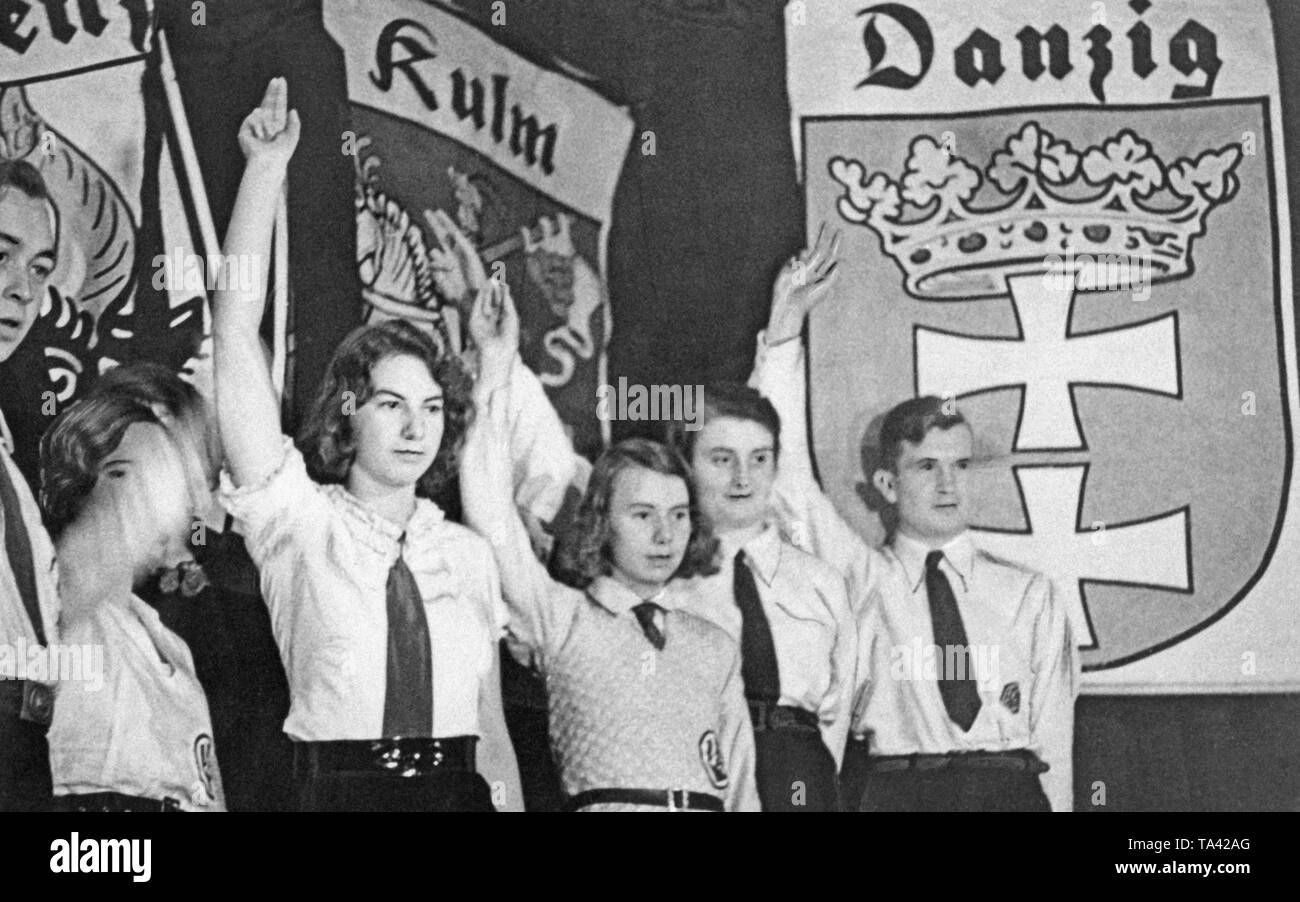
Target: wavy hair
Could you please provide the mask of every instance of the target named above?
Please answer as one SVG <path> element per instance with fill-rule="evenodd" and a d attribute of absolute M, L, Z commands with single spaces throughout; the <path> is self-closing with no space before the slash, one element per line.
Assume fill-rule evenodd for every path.
<path fill-rule="evenodd" d="M 204 475 L 210 489 L 215 489 L 221 465 L 220 445 L 208 413 L 207 403 L 196 388 L 169 368 L 154 361 L 136 361 L 111 368 L 101 375 L 88 395 L 119 394 L 153 409 L 162 408 L 175 423 L 185 437 L 194 443 L 205 464 Z"/>
<path fill-rule="evenodd" d="M 343 484 L 355 460 L 356 449 L 350 405 L 359 410 L 374 393 L 371 372 L 380 361 L 393 356 L 411 356 L 422 361 L 444 393 L 444 433 L 435 459 L 416 484 L 416 495 L 432 499 L 456 474 L 458 454 L 473 416 L 470 380 L 455 355 L 444 353 L 431 337 L 404 320 L 391 320 L 356 328 L 341 343 L 330 360 L 325 377 L 309 415 L 299 433 L 298 444 L 303 453 L 311 478 L 323 484 Z"/>
<path fill-rule="evenodd" d="M 40 444 L 40 500 L 47 527 L 52 537 L 57 538 L 81 514 L 90 495 L 97 483 L 101 465 L 119 446 L 129 427 L 138 423 L 155 425 L 165 430 L 164 425 L 152 411 L 132 398 L 117 393 L 104 393 L 81 400 L 61 414 L 42 437 Z"/>
<path fill-rule="evenodd" d="M 905 441 L 914 445 L 921 444 L 931 429 L 945 431 L 959 425 L 971 426 L 951 400 L 932 395 L 911 398 L 895 406 L 884 416 L 880 429 L 880 468 L 896 472 Z"/>
<path fill-rule="evenodd" d="M 617 477 L 626 470 L 638 467 L 668 476 L 682 478 L 687 488 L 690 511 L 691 531 L 684 557 L 672 578 L 687 578 L 698 575 L 709 575 L 718 571 L 715 559 L 719 543 L 708 520 L 699 509 L 689 467 L 677 451 L 661 443 L 641 438 L 623 440 L 605 451 L 596 461 L 586 491 L 571 522 L 558 541 L 553 570 L 561 581 L 578 588 L 585 588 L 599 576 L 612 574 L 610 506 Z"/>

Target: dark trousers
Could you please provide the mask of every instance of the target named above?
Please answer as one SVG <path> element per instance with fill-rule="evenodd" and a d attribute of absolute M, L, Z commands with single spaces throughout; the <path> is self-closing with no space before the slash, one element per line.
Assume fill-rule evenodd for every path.
<path fill-rule="evenodd" d="M 836 769 L 833 757 L 823 744 L 819 731 L 799 729 L 770 728 L 755 731 L 756 763 L 756 781 L 764 812 L 837 811 Z"/>
<path fill-rule="evenodd" d="M 929 770 L 911 768 L 904 770 L 871 772 L 864 744 L 850 742 L 841 777 L 841 803 L 845 811 L 1051 811 L 1037 775 L 1030 772 L 981 767 L 951 766 Z"/>
<path fill-rule="evenodd" d="M 21 811 L 47 811 L 51 808 L 53 797 L 48 745 L 44 726 L 28 722 L 7 714 L 0 714 L 0 812 Z"/>
<path fill-rule="evenodd" d="M 871 773 L 859 811 L 951 811 L 1048 812 L 1050 807 L 1037 775 L 1021 771 L 949 767 L 930 771 L 914 769 Z"/>
<path fill-rule="evenodd" d="M 516 661 L 504 639 L 501 643 L 502 696 L 505 720 L 518 763 L 526 811 L 560 812 L 568 810 L 557 767 L 550 747 L 549 718 L 545 685 L 540 677 Z"/>
<path fill-rule="evenodd" d="M 414 777 L 402 777 L 376 772 L 334 772 L 301 777 L 297 781 L 299 811 L 393 812 L 494 812 L 489 786 L 477 772 L 448 769 Z"/>

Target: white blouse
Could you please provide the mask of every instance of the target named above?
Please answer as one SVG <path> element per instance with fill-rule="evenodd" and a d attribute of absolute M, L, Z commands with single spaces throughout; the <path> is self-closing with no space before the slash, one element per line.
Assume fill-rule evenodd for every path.
<path fill-rule="evenodd" d="M 102 651 L 102 661 L 83 661 L 80 678 L 61 681 L 48 738 L 55 796 L 112 792 L 161 800 L 171 798 L 187 811 L 225 811 L 225 801 L 213 743 L 209 711 L 187 644 L 163 625 L 156 611 L 133 595 L 121 602 L 105 602 L 64 629 L 63 644 Z"/>
<path fill-rule="evenodd" d="M 480 735 L 479 706 L 481 685 L 491 672 L 497 643 L 509 618 L 501 596 L 495 560 L 487 543 L 467 528 L 447 521 L 436 504 L 421 498 L 404 531 L 366 506 L 339 485 L 320 485 L 310 480 L 301 454 L 286 437 L 284 458 L 279 468 L 261 484 L 234 489 L 227 473 L 222 475 L 222 497 L 260 573 L 261 585 L 290 685 L 291 707 L 284 731 L 297 741 L 374 740 L 382 736 L 388 643 L 386 590 L 389 571 L 400 551 L 422 594 L 430 634 L 433 688 L 433 731 L 435 736 Z"/>

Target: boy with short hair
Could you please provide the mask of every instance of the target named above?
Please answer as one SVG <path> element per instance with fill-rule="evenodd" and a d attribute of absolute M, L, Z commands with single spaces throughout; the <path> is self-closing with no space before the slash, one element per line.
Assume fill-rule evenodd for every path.
<path fill-rule="evenodd" d="M 15 664 L 21 652 L 57 640 L 58 605 L 53 548 L 28 485 L 12 459 L 12 438 L 0 413 L 0 643 Z M 33 165 L 21 160 L 0 161 L 0 362 L 6 361 L 26 337 L 38 315 L 57 256 L 57 216 L 42 177 Z M 53 709 L 53 687 L 42 680 L 20 679 L 6 668 L 0 671 L 0 811 L 46 809 L 52 801 L 52 788 L 46 735 Z M 22 654 L 25 663 L 33 658 L 30 654 Z"/>
<path fill-rule="evenodd" d="M 788 429 L 782 474 L 774 489 L 775 505 L 795 543 L 825 559 L 846 576 L 859 627 L 859 651 L 849 746 L 841 775 L 841 805 L 850 810 L 1065 810 L 1072 808 L 1073 705 L 1078 685 L 1078 660 L 1065 611 L 1045 576 L 978 550 L 970 537 L 965 487 L 974 442 L 970 427 L 952 402 L 929 397 L 908 400 L 886 415 L 880 435 L 884 460 L 871 482 L 893 508 L 898 524 L 890 543 L 878 552 L 844 522 L 814 481 L 804 430 Z M 800 330 L 808 311 L 826 296 L 834 271 L 835 241 L 828 248 L 820 237 L 815 247 L 787 266 L 777 280 L 768 328 L 761 337 L 752 382 L 769 397 L 787 423 L 805 423 L 806 391 Z"/>
<path fill-rule="evenodd" d="M 1077 658 L 1065 608 L 1055 598 L 1046 576 L 976 548 L 968 531 L 966 483 L 974 435 L 952 402 L 929 396 L 906 401 L 888 412 L 881 429 L 882 466 L 873 473 L 873 484 L 897 512 L 898 524 L 860 618 L 858 672 L 850 746 L 843 777 L 847 803 L 864 810 L 1067 810 L 1072 807 L 1073 706 L 1078 684 Z"/>

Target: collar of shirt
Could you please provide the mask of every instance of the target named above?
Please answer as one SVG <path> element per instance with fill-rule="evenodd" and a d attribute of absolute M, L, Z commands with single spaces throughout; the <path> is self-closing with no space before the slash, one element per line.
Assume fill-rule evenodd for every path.
<path fill-rule="evenodd" d="M 424 498 L 417 498 L 414 512 L 404 528 L 374 511 L 340 485 L 334 484 L 326 488 L 332 499 L 354 525 L 356 538 L 383 555 L 392 554 L 395 547 L 404 536 L 408 545 L 421 545 L 431 537 L 445 520 L 444 513 L 434 502 Z"/>
<path fill-rule="evenodd" d="M 925 577 L 925 559 L 932 549 L 928 546 L 900 533 L 896 533 L 892 543 L 892 548 L 906 575 L 910 589 L 914 593 L 918 591 Z M 954 570 L 962 581 L 964 590 L 971 575 L 975 553 L 975 548 L 968 532 L 964 532 L 940 548 L 949 567 Z"/>
<path fill-rule="evenodd" d="M 782 540 L 778 529 L 768 522 L 760 533 L 741 545 L 734 544 L 724 536 L 720 537 L 720 545 L 726 560 L 733 560 L 738 552 L 743 550 L 750 564 L 750 569 L 760 577 L 766 585 L 771 586 L 776 574 L 780 561 Z"/>
<path fill-rule="evenodd" d="M 2 410 L 0 412 L 0 446 L 3 446 L 4 450 L 11 455 L 14 451 L 13 439 Z"/>
<path fill-rule="evenodd" d="M 617 615 L 627 614 L 637 605 L 645 601 L 653 602 L 666 610 L 676 610 L 685 606 L 686 601 L 683 597 L 683 591 L 675 582 L 671 582 L 655 595 L 644 599 L 611 576 L 602 575 L 596 578 L 587 588 L 588 595 L 605 609 Z"/>

